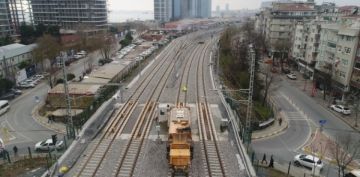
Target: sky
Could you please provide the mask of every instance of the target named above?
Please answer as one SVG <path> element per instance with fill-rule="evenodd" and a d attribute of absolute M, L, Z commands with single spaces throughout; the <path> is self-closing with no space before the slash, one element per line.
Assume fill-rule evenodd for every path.
<path fill-rule="evenodd" d="M 153 11 L 153 0 L 109 0 L 109 9 L 112 10 L 121 10 L 126 11 L 124 10 L 133 11 Z M 230 10 L 243 9 L 256 9 L 260 7 L 261 2 L 266 1 L 264 0 L 212 0 L 212 9 L 215 10 L 217 5 L 219 5 L 221 9 L 225 9 L 225 4 L 228 3 L 230 8 Z M 335 2 L 336 4 L 340 6 L 347 5 L 356 5 L 360 6 L 360 0 L 314 0 L 319 4 L 323 2 Z"/>

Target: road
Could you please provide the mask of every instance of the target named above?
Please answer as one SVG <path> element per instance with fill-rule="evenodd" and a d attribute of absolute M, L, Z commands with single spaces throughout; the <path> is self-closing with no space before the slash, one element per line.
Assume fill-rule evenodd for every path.
<path fill-rule="evenodd" d="M 276 83 L 277 85 L 273 93 L 276 102 L 289 118 L 289 128 L 283 133 L 281 135 L 262 140 L 257 140 L 253 142 L 252 146 L 258 155 L 258 158 L 261 159 L 263 154 L 265 153 L 269 155 L 273 154 L 276 161 L 282 164 L 285 164 L 292 160 L 295 155 L 302 152 L 301 149 L 310 138 L 310 134 L 317 128 L 319 127 L 319 120 L 326 120 L 323 133 L 331 137 L 335 137 L 340 132 L 349 132 L 354 138 L 360 139 L 359 133 L 352 132 L 354 130 L 326 109 L 315 102 L 315 101 L 305 94 L 299 89 L 295 87 L 290 83 L 293 81 L 288 81 L 285 77 L 281 77 L 281 80 Z M 331 177 L 337 176 L 336 167 L 327 165 L 321 173 Z M 304 112 L 306 116 L 303 116 L 302 112 Z"/>
<path fill-rule="evenodd" d="M 32 112 L 36 105 L 45 100 L 47 94 L 50 89 L 47 80 L 43 80 L 39 85 L 32 89 L 23 90 L 23 94 L 10 102 L 10 110 L 6 113 L 0 116 L 0 135 L 4 140 L 6 145 L 6 149 L 11 153 L 13 152 L 12 148 L 16 145 L 18 148 L 20 154 L 24 154 L 28 153 L 27 147 L 34 148 L 35 143 L 51 137 L 52 134 L 59 134 L 40 125 L 34 120 L 32 116 Z M 77 79 L 84 71 L 84 67 L 88 67 L 87 58 L 88 60 L 89 56 L 72 63 L 67 69 L 67 72 L 75 74 Z M 101 58 L 100 52 L 96 51 L 88 55 L 90 55 L 94 59 L 92 64 L 96 66 L 99 58 Z M 60 70 L 57 74 L 57 78 L 62 78 L 62 71 Z M 38 96 L 40 98 L 39 103 L 35 101 L 35 96 Z M 59 135 L 57 139 L 62 139 L 63 135 Z M 3 133 L 7 129 L 9 133 Z M 117 44 L 116 48 L 119 47 Z"/>

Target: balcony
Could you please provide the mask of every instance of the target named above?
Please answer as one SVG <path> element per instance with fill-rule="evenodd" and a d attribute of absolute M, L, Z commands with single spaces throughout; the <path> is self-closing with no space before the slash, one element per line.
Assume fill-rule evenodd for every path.
<path fill-rule="evenodd" d="M 360 68 L 358 69 L 359 68 L 354 68 L 353 71 L 352 76 L 350 81 L 350 85 L 352 86 L 360 89 Z"/>

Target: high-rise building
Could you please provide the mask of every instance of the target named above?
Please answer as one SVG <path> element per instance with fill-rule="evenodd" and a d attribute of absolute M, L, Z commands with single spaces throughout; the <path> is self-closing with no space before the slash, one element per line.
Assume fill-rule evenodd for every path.
<path fill-rule="evenodd" d="M 107 5 L 106 0 L 30 0 L 32 8 L 33 16 L 33 20 L 35 24 L 53 25 L 57 25 L 64 29 L 77 29 L 79 26 L 96 28 L 99 29 L 107 27 Z"/>
<path fill-rule="evenodd" d="M 169 21 L 172 16 L 173 12 L 174 11 L 172 7 L 173 5 L 173 0 L 154 0 L 154 19 L 161 22 L 165 22 Z"/>
<path fill-rule="evenodd" d="M 24 13 L 24 9 L 23 5 L 22 0 L 0 0 L 0 19 L 1 23 L 0 28 L 0 37 L 3 37 L 7 35 L 14 35 L 18 33 L 19 31 L 20 23 L 21 23 L 25 21 Z"/>
<path fill-rule="evenodd" d="M 170 7 L 168 11 L 170 15 L 170 19 L 174 20 L 178 20 L 188 18 L 209 18 L 211 15 L 211 0 L 168 0 L 171 2 L 165 2 L 161 7 L 165 8 Z M 160 8 L 156 7 L 160 7 L 159 2 L 158 4 L 154 4 L 155 10 L 155 14 L 160 14 L 157 12 L 161 12 Z M 163 2 L 165 0 L 154 0 L 157 1 L 161 1 Z M 171 4 L 168 6 L 165 4 L 166 3 Z"/>
<path fill-rule="evenodd" d="M 218 4 L 216 7 L 216 12 L 219 13 L 220 11 L 220 6 Z"/>
<path fill-rule="evenodd" d="M 228 2 L 225 6 L 225 11 L 229 11 L 230 9 L 229 10 L 229 5 Z"/>

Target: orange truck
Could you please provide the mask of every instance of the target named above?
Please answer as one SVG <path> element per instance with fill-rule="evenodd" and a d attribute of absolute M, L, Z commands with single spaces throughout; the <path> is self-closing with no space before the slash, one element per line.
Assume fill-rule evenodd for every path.
<path fill-rule="evenodd" d="M 189 108 L 184 107 L 180 108 L 174 108 L 170 111 L 170 115 L 168 121 L 168 125 L 169 131 L 167 149 L 167 158 L 168 156 L 170 170 L 172 171 L 173 176 L 179 175 L 183 175 L 187 176 L 191 165 L 191 161 L 193 156 L 193 144 L 192 140 L 190 124 L 191 124 L 190 119 L 190 112 Z"/>

